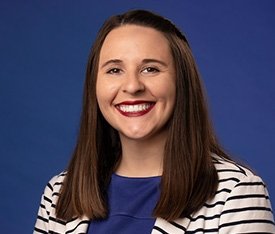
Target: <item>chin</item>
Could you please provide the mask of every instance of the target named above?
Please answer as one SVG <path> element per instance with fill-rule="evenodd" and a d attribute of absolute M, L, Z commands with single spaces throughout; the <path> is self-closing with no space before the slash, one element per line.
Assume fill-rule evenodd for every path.
<path fill-rule="evenodd" d="M 153 135 L 149 133 L 131 133 L 127 132 L 129 133 L 122 133 L 120 134 L 121 136 L 122 137 L 133 140 L 144 140 L 148 139 Z"/>

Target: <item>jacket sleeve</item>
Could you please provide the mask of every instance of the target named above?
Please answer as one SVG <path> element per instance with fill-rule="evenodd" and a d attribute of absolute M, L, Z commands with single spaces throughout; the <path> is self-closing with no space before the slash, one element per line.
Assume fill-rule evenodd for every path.
<path fill-rule="evenodd" d="M 36 223 L 35 222 L 34 234 L 43 233 L 48 233 L 49 229 L 49 219 L 51 212 L 52 214 L 51 210 L 53 209 L 53 200 L 52 202 L 53 196 L 53 184 L 55 183 L 56 177 L 54 177 L 47 185 L 42 196 L 41 201 L 38 212 Z"/>
<path fill-rule="evenodd" d="M 235 186 L 232 190 L 227 199 L 221 214 L 219 228 L 219 233 L 223 234 L 232 233 L 275 233 L 275 228 L 272 210 L 268 194 L 266 187 L 260 177 L 252 175 L 248 176 L 244 176 Z"/>

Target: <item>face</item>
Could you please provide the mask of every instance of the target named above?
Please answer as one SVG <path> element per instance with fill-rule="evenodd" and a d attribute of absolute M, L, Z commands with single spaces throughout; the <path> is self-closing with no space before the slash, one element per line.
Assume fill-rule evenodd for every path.
<path fill-rule="evenodd" d="M 142 139 L 148 139 L 157 135 L 166 135 L 167 131 L 166 125 L 173 111 L 175 100 L 175 70 L 173 60 L 168 42 L 162 33 L 152 28 L 133 25 L 125 25 L 111 31 L 107 36 L 104 42 L 100 53 L 96 89 L 97 100 L 102 114 L 109 124 L 119 132 L 120 137 L 137 140 Z"/>

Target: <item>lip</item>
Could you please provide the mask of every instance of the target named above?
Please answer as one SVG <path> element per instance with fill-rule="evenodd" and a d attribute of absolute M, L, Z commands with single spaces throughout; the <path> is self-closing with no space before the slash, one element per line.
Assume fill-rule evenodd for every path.
<path fill-rule="evenodd" d="M 135 100 L 133 101 L 126 101 L 116 104 L 115 106 L 119 113 L 123 115 L 123 116 L 130 117 L 137 117 L 142 116 L 146 114 L 152 110 L 155 104 L 155 102 L 142 100 Z M 142 110 L 130 111 L 124 111 L 123 108 L 120 107 L 123 106 L 126 108 L 128 107 L 126 106 L 133 106 L 135 105 L 146 105 L 146 108 L 143 107 Z"/>

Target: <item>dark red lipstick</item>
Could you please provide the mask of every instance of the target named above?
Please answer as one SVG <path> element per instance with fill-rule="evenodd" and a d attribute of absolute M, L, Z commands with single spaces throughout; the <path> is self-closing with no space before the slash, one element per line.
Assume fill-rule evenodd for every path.
<path fill-rule="evenodd" d="M 152 110 L 155 104 L 154 102 L 147 101 L 141 100 L 137 100 L 135 101 L 125 101 L 120 103 L 116 105 L 116 109 L 123 115 L 129 117 L 137 117 L 142 116 L 146 114 Z"/>

